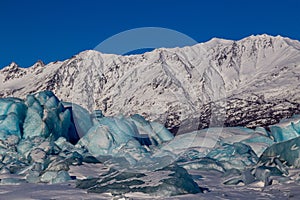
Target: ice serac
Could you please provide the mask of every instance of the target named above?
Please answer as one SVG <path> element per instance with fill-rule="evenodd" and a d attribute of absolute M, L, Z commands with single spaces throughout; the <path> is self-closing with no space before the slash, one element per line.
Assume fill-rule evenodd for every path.
<path fill-rule="evenodd" d="M 154 132 L 157 135 L 159 143 L 162 143 L 167 142 L 173 139 L 174 137 L 172 133 L 170 133 L 170 131 L 165 127 L 161 124 L 157 122 L 151 122 L 151 126 Z"/>
<path fill-rule="evenodd" d="M 28 95 L 26 99 L 25 103 L 28 107 L 27 115 L 24 121 L 24 138 L 31 138 L 36 136 L 49 137 L 50 135 L 55 138 L 64 137 L 70 141 L 74 141 L 78 140 L 77 134 L 74 128 L 72 128 L 71 113 L 69 109 L 65 109 L 63 105 L 53 93 L 49 91 L 45 91 L 32 95 Z"/>
<path fill-rule="evenodd" d="M 63 103 L 64 107 L 69 109 L 70 110 L 71 110 L 73 122 L 76 129 L 77 135 L 78 133 L 79 138 L 83 137 L 89 130 L 93 125 L 93 121 L 92 120 L 91 115 L 88 110 L 87 110 L 80 106 L 74 103 L 64 102 Z"/>
<path fill-rule="evenodd" d="M 121 116 L 109 117 L 102 117 L 98 119 L 94 126 L 79 140 L 76 146 L 81 147 L 87 148 L 92 155 L 96 157 L 103 156 L 124 157 L 128 162 L 130 164 L 134 165 L 138 161 L 142 159 L 149 159 L 152 154 L 148 147 L 151 146 L 155 147 L 173 139 L 172 134 L 164 127 L 160 125 L 146 121 L 142 116 L 138 115 L 127 117 Z"/>
<path fill-rule="evenodd" d="M 3 98 L 5 99 L 0 99 L 0 139 L 4 139 L 8 136 L 11 135 L 15 135 L 19 137 L 20 139 L 22 136 L 22 130 L 23 122 L 27 112 L 27 108 L 23 101 L 19 99 L 15 98 Z"/>
<path fill-rule="evenodd" d="M 131 122 L 132 120 L 137 127 L 139 133 L 138 136 L 142 139 L 144 135 L 146 136 L 145 139 L 147 139 L 149 138 L 152 145 L 162 144 L 163 143 L 172 140 L 174 137 L 172 133 L 168 130 L 161 124 L 156 122 L 150 122 L 140 115 L 136 114 L 130 116 Z"/>
<path fill-rule="evenodd" d="M 300 138 L 297 134 L 297 127 L 299 116 L 295 116 L 289 120 L 285 120 L 280 123 L 271 127 L 276 127 L 276 129 L 272 128 L 270 134 L 269 132 L 270 139 L 263 139 L 262 141 L 261 135 L 259 138 L 255 137 L 251 139 L 251 143 L 258 144 L 264 141 L 269 144 L 261 154 L 259 154 L 256 164 L 250 166 L 249 170 L 243 171 L 240 175 L 240 177 L 233 178 L 228 180 L 223 183 L 226 184 L 237 184 L 242 181 L 244 184 L 248 184 L 259 181 L 262 181 L 264 186 L 271 185 L 274 180 L 281 183 L 285 183 L 294 179 L 288 176 L 290 176 L 289 170 L 294 169 L 300 168 L 300 152 L 299 148 L 300 142 Z M 269 142 L 272 139 L 278 142 Z"/>
<path fill-rule="evenodd" d="M 266 162 L 272 160 L 280 167 L 282 167 L 279 165 L 283 165 L 283 163 L 288 166 L 292 166 L 296 168 L 300 168 L 300 137 L 297 137 L 292 139 L 274 144 L 266 149 L 260 158 L 260 161 L 265 163 Z M 277 159 L 277 164 L 276 162 Z"/>
<path fill-rule="evenodd" d="M 248 167 L 256 164 L 258 159 L 256 155 L 253 151 L 249 146 L 239 142 L 231 144 L 226 144 L 226 143 L 221 146 L 214 149 L 207 154 L 207 157 L 212 158 L 220 162 L 224 167 L 227 170 L 233 169 L 244 170 Z"/>
<path fill-rule="evenodd" d="M 300 136 L 300 115 L 296 115 L 291 118 L 282 120 L 281 119 L 280 123 L 274 125 L 270 127 L 272 137 L 273 137 L 276 142 L 280 142 L 295 138 Z"/>
<path fill-rule="evenodd" d="M 265 149 L 275 142 L 265 133 L 266 130 L 262 128 L 254 130 L 243 127 L 228 127 L 226 128 L 213 128 L 196 131 L 177 136 L 166 145 L 161 148 L 173 154 L 175 154 L 180 165 L 187 169 L 214 169 L 222 172 L 229 171 L 232 169 L 243 170 L 256 164 L 259 156 L 263 153 Z"/>
<path fill-rule="evenodd" d="M 271 185 L 274 180 L 281 183 L 286 183 L 291 181 L 295 178 L 290 177 L 289 169 L 294 169 L 300 168 L 300 152 L 299 148 L 300 142 L 300 137 L 296 137 L 296 138 L 281 142 L 276 143 L 268 147 L 263 153 L 258 160 L 257 164 L 253 166 L 247 171 L 242 172 L 242 175 L 238 178 L 233 178 L 226 181 L 225 184 L 237 184 L 241 182 L 248 184 L 252 183 L 256 181 L 262 181 L 265 186 Z"/>

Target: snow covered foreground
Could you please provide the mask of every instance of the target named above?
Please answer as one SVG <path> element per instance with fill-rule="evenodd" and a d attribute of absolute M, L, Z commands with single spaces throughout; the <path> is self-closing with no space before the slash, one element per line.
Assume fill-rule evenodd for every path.
<path fill-rule="evenodd" d="M 267 129 L 258 126 L 255 130 L 242 127 L 212 128 L 189 132 L 175 136 L 168 131 L 164 126 L 156 122 L 147 121 L 141 115 L 105 117 L 100 110 L 90 113 L 85 109 L 75 104 L 62 102 L 51 92 L 46 91 L 28 95 L 25 100 L 14 98 L 0 98 L 0 189 L 1 199 L 75 199 L 124 199 L 128 198 L 137 199 L 145 198 L 176 199 L 212 199 L 217 198 L 226 199 L 249 198 L 252 194 L 253 198 L 272 199 L 297 198 L 300 181 L 299 171 L 300 163 L 300 117 L 296 116 L 271 126 Z"/>

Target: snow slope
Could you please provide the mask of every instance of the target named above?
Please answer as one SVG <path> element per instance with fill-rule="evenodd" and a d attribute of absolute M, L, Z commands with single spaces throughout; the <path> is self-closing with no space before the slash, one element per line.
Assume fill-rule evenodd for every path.
<path fill-rule="evenodd" d="M 273 124 L 284 118 L 299 112 L 300 94 L 300 42 L 279 36 L 258 35 L 248 37 L 238 41 L 234 41 L 215 38 L 207 42 L 188 47 L 168 49 L 162 48 L 144 54 L 127 56 L 104 54 L 91 50 L 82 52 L 65 61 L 48 63 L 45 67 L 40 61 L 30 68 L 19 68 L 15 62 L 0 71 L 0 97 L 14 96 L 23 97 L 27 94 L 45 90 L 51 90 L 62 100 L 76 103 L 83 106 L 89 110 L 101 109 L 105 115 L 114 115 L 121 112 L 127 115 L 135 113 L 141 114 L 151 120 L 158 120 L 176 132 L 181 123 L 181 130 L 192 130 L 206 127 L 210 124 L 218 125 L 224 123 L 228 126 L 244 125 L 248 127 Z M 193 120 L 193 127 L 185 127 L 187 121 Z"/>

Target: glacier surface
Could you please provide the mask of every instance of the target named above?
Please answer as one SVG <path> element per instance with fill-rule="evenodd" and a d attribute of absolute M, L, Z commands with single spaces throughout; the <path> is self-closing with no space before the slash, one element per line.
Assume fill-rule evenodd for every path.
<path fill-rule="evenodd" d="M 0 174 L 8 176 L 0 181 L 1 185 L 32 183 L 37 184 L 41 183 L 52 184 L 76 180 L 78 188 L 85 188 L 88 192 L 105 193 L 109 192 L 114 195 L 120 195 L 132 192 L 139 192 L 161 196 L 171 196 L 190 193 L 208 192 L 209 188 L 202 187 L 195 182 L 195 177 L 190 174 L 189 170 L 204 171 L 216 171 L 223 174 L 224 185 L 252 184 L 262 182 L 265 187 L 278 182 L 292 181 L 289 177 L 291 170 L 300 168 L 300 116 L 296 115 L 277 124 L 271 126 L 267 129 L 262 127 L 251 129 L 243 127 L 218 127 L 189 132 L 175 136 L 167 129 L 157 122 L 152 122 L 137 114 L 129 116 L 120 115 L 112 116 L 104 116 L 100 110 L 90 112 L 78 105 L 61 101 L 51 92 L 46 91 L 28 95 L 25 100 L 14 98 L 6 98 L 0 99 Z M 108 171 L 95 177 L 80 178 L 71 174 L 70 168 L 83 166 L 89 163 L 101 163 L 107 167 Z M 159 177 L 160 181 L 152 182 L 152 177 Z"/>

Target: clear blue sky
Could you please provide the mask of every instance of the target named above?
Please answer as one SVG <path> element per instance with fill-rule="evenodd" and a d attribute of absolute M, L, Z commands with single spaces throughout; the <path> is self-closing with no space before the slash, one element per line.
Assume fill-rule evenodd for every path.
<path fill-rule="evenodd" d="M 0 0 L 0 68 L 14 61 L 23 67 L 28 67 L 40 59 L 46 63 L 57 60 L 64 60 L 81 51 L 93 48 L 102 41 L 111 36 L 125 30 L 141 27 L 162 27 L 176 30 L 186 34 L 199 42 L 207 41 L 213 37 L 219 37 L 229 39 L 240 39 L 249 35 L 266 33 L 273 35 L 281 35 L 300 40 L 300 0 L 294 0 L 221 0 L 184 0 L 180 1 L 172 0 L 87 0 L 83 1 L 67 0 Z"/>

